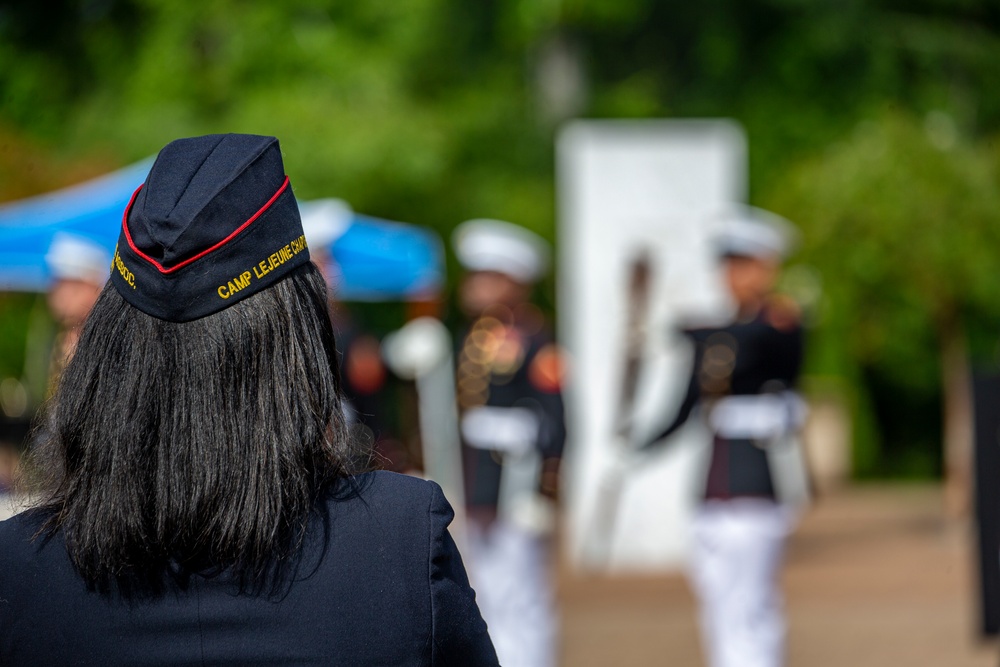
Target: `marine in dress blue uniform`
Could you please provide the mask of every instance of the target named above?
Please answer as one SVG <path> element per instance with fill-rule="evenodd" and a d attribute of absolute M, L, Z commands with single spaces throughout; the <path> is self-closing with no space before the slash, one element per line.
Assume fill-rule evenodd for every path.
<path fill-rule="evenodd" d="M 561 392 L 562 358 L 539 310 L 528 302 L 531 285 L 545 273 L 548 253 L 544 241 L 521 227 L 495 220 L 473 220 L 457 228 L 454 243 L 457 256 L 468 272 L 460 289 L 460 303 L 471 320 L 458 345 L 456 375 L 465 480 L 470 575 L 501 662 L 508 667 L 553 667 L 556 663 L 557 622 L 552 593 L 550 534 L 553 526 L 559 462 L 566 436 Z"/>
<path fill-rule="evenodd" d="M 716 326 L 691 327 L 683 331 L 695 353 L 685 396 L 673 420 L 646 444 L 647 448 L 666 442 L 699 408 L 711 435 L 709 462 L 701 504 L 694 514 L 691 565 L 692 583 L 699 599 L 705 647 L 711 667 L 778 667 L 784 663 L 785 624 L 778 580 L 785 542 L 795 514 L 786 490 L 803 488 L 800 482 L 781 478 L 790 472 L 775 463 L 785 451 L 797 446 L 793 436 L 804 416 L 803 404 L 794 392 L 802 361 L 804 336 L 796 305 L 789 299 L 770 293 L 792 232 L 786 223 L 770 213 L 742 206 L 727 213 L 716 244 L 736 312 L 732 320 Z"/>
<path fill-rule="evenodd" d="M 338 300 L 337 286 L 340 281 L 340 268 L 329 248 L 350 227 L 354 213 L 348 204 L 342 200 L 329 198 L 300 204 L 304 232 L 309 244 L 311 261 L 319 268 L 327 283 L 331 316 L 336 336 L 341 370 L 341 387 L 345 400 L 353 437 L 372 442 L 385 468 L 397 472 L 410 472 L 415 469 L 414 456 L 397 435 L 399 402 L 396 379 L 381 360 L 381 341 L 358 324 L 345 303 Z"/>

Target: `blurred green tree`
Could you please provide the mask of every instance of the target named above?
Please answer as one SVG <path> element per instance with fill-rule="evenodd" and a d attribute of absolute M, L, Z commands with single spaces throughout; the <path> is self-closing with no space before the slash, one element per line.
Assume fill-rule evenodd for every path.
<path fill-rule="evenodd" d="M 968 330 L 974 341 L 993 339 L 994 313 L 983 290 L 989 265 L 987 227 L 970 223 L 967 240 L 939 248 L 923 265 L 963 276 L 950 293 L 928 270 L 908 284 L 902 265 L 879 244 L 898 237 L 900 217 L 915 200 L 902 194 L 912 185 L 939 203 L 970 197 L 991 181 L 983 143 L 1000 129 L 1000 5 L 990 0 L 718 0 L 684 4 L 652 0 L 374 0 L 350 3 L 334 0 L 66 0 L 4 0 L 0 13 L 0 196 L 20 196 L 65 182 L 67 165 L 81 175 L 148 156 L 177 136 L 224 131 L 258 132 L 280 136 L 297 192 L 301 197 L 341 196 L 366 213 L 429 225 L 446 236 L 461 220 L 482 215 L 516 220 L 551 238 L 554 230 L 553 135 L 565 117 L 728 116 L 748 128 L 752 198 L 772 202 L 806 227 L 809 257 L 823 273 L 829 307 L 818 337 L 845 341 L 836 355 L 825 342 L 817 347 L 812 365 L 838 373 L 860 397 L 905 384 L 916 406 L 942 387 L 934 347 L 959 338 L 946 332 Z M 876 139 L 858 137 L 866 118 L 901 161 L 939 160 L 916 172 L 851 197 L 866 206 L 866 241 L 850 251 L 854 269 L 821 262 L 817 242 L 827 228 L 808 217 L 839 194 L 804 185 L 829 155 L 873 149 Z M 862 472 L 885 472 L 876 437 L 859 460 Z M 869 169 L 861 157 L 837 157 L 838 173 Z M 879 322 L 858 321 L 854 308 L 869 312 L 879 303 Z M 938 148 L 943 131 L 960 137 L 952 149 Z M 940 204 L 953 222 L 974 213 Z M 0 341 L 0 355 L 17 357 L 16 344 Z M 932 118 L 930 135 L 909 117 Z M 878 301 L 865 296 L 875 283 L 883 290 Z M 792 181 L 794 194 L 785 204 L 780 192 Z M 37 146 L 37 156 L 26 158 L 23 146 Z M 871 412 L 860 399 L 857 414 Z"/>
<path fill-rule="evenodd" d="M 992 280 L 1000 264 L 1000 188 L 994 155 L 962 137 L 950 116 L 941 112 L 929 113 L 922 123 L 908 115 L 890 112 L 859 124 L 854 132 L 820 155 L 791 170 L 771 202 L 775 209 L 789 214 L 803 226 L 805 242 L 801 258 L 822 272 L 826 289 L 826 318 L 836 318 L 836 326 L 819 329 L 816 344 L 826 348 L 817 354 L 817 371 L 843 374 L 851 366 L 873 368 L 896 387 L 923 394 L 942 388 L 947 475 L 956 494 L 967 487 L 964 475 L 968 468 L 971 442 L 970 372 L 967 328 L 979 328 L 996 335 L 1000 306 Z M 864 473 L 876 472 L 881 462 L 869 452 L 860 452 L 856 460 Z M 956 510 L 963 503 L 958 494 L 950 500 Z"/>

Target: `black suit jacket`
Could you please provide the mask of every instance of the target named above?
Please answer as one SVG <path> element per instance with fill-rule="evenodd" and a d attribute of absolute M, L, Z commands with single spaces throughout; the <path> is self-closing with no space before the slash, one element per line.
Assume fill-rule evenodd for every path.
<path fill-rule="evenodd" d="M 227 574 L 193 575 L 185 585 L 172 583 L 163 595 L 126 598 L 90 591 L 70 563 L 61 534 L 32 540 L 44 517 L 32 510 L 0 523 L 0 665 L 239 665 L 438 666 L 468 667 L 499 664 L 457 550 L 446 528 L 454 514 L 436 484 L 392 473 L 376 472 L 357 477 L 359 491 L 344 497 L 329 497 L 312 523 L 290 582 L 278 595 L 243 594 Z"/>

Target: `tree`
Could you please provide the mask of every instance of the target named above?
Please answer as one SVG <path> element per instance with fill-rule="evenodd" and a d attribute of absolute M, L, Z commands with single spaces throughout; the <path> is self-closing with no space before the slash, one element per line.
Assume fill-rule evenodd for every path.
<path fill-rule="evenodd" d="M 172 138 L 231 130 L 279 135 L 298 197 L 343 196 L 362 212 L 431 226 L 445 237 L 467 217 L 509 218 L 552 238 L 555 224 L 553 138 L 561 119 L 573 114 L 591 118 L 726 116 L 742 122 L 749 136 L 751 194 L 765 204 L 806 164 L 822 163 L 828 145 L 856 145 L 855 125 L 874 116 L 877 133 L 908 124 L 919 135 L 919 124 L 904 118 L 944 110 L 967 143 L 1000 132 L 1000 7 L 991 0 L 706 0 L 694 4 L 652 0 L 377 0 L 338 2 L 332 0 L 133 0 L 6 0 L 0 7 L 0 197 L 22 196 L 72 181 L 68 169 L 82 178 L 150 155 Z M 923 355 L 934 342 L 914 321 L 946 328 L 949 318 L 937 311 L 945 301 L 911 290 L 883 300 L 901 303 L 881 335 L 913 334 L 876 353 L 861 344 L 837 352 L 840 373 L 860 393 L 873 382 L 857 369 L 871 368 L 929 396 L 941 385 L 934 358 Z M 855 338 L 857 322 L 847 305 L 835 305 L 817 335 L 822 339 Z M 987 308 L 968 309 L 960 302 L 957 327 L 985 339 Z M 831 304 L 852 304 L 853 293 L 840 296 L 835 272 L 826 285 Z M 871 473 L 877 452 L 872 447 L 860 468 Z M 877 274 L 885 258 L 865 257 Z M 899 109 L 895 121 L 872 110 Z M 812 366 L 833 358 L 825 346 Z M 982 153 L 958 142 L 958 153 Z M 12 354 L 0 338 L 0 355 Z"/>
<path fill-rule="evenodd" d="M 967 345 L 969 327 L 994 327 L 1000 320 L 1000 301 L 993 286 L 1000 261 L 1000 190 L 995 161 L 987 148 L 963 140 L 950 118 L 941 112 L 929 114 L 923 124 L 903 113 L 889 112 L 858 125 L 850 136 L 830 147 L 826 153 L 797 167 L 770 200 L 772 206 L 801 224 L 804 232 L 803 260 L 818 268 L 827 287 L 826 318 L 840 322 L 835 337 L 820 335 L 820 345 L 845 345 L 844 354 L 831 355 L 842 374 L 852 363 L 873 366 L 904 384 L 934 386 L 926 359 L 938 358 L 943 399 L 945 462 L 952 509 L 960 511 L 967 482 L 971 436 L 970 380 Z"/>

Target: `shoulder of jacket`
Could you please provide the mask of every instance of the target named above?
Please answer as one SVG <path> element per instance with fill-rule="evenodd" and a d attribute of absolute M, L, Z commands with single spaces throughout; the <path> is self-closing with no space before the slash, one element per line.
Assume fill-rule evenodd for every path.
<path fill-rule="evenodd" d="M 38 535 L 44 524 L 44 518 L 36 511 L 28 510 L 0 522 L 0 562 L 11 562 L 16 559 L 29 559 L 38 546 L 47 541 L 47 536 Z"/>
<path fill-rule="evenodd" d="M 424 508 L 434 494 L 437 487 L 435 483 L 415 476 L 382 470 L 376 470 L 354 477 L 350 482 L 357 490 L 358 495 L 367 502 L 379 504 L 414 506 Z"/>

